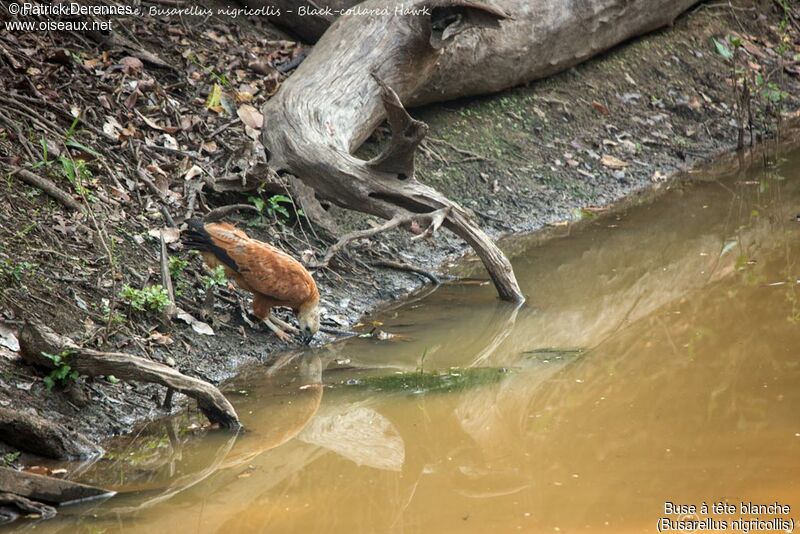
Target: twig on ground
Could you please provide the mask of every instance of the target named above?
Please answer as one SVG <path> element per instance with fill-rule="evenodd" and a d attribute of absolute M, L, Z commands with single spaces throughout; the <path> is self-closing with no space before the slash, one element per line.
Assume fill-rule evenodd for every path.
<path fill-rule="evenodd" d="M 159 232 L 160 250 L 160 266 L 162 282 L 162 287 L 164 287 L 168 294 L 169 302 L 164 311 L 165 316 L 169 319 L 174 318 L 177 313 L 177 308 L 175 302 L 175 296 L 171 276 L 169 269 L 169 260 L 167 252 L 166 243 L 164 237 L 163 232 Z"/>
<path fill-rule="evenodd" d="M 251 211 L 257 213 L 259 213 L 258 209 L 254 206 L 250 204 L 232 204 L 213 209 L 206 214 L 203 217 L 206 222 L 213 222 L 219 220 L 239 211 Z"/>
<path fill-rule="evenodd" d="M 488 159 L 486 157 L 468 150 L 460 148 L 449 142 L 444 140 L 428 136 L 426 140 L 431 143 L 443 145 L 461 155 L 466 157 L 470 161 L 485 161 Z"/>
<path fill-rule="evenodd" d="M 370 237 L 404 224 L 408 224 L 421 221 L 425 221 L 429 224 L 425 231 L 413 237 L 412 240 L 417 240 L 432 236 L 439 228 L 450 211 L 450 207 L 446 207 L 428 213 L 403 215 L 398 214 L 381 225 L 369 229 L 356 231 L 346 234 L 339 239 L 336 243 L 329 247 L 323 259 L 319 262 L 309 262 L 308 267 L 314 269 L 318 269 L 327 267 L 331 259 L 351 242 L 357 239 Z"/>
<path fill-rule="evenodd" d="M 370 263 L 371 266 L 378 267 L 382 267 L 411 272 L 420 275 L 428 280 L 435 285 L 439 285 L 441 282 L 437 276 L 431 272 L 404 262 L 383 259 L 385 260 L 377 260 Z"/>
<path fill-rule="evenodd" d="M 55 183 L 48 179 L 37 175 L 30 171 L 16 167 L 11 171 L 27 184 L 38 188 L 63 205 L 68 208 L 77 211 L 83 211 L 83 207 L 70 195 L 66 192 L 58 187 Z"/>

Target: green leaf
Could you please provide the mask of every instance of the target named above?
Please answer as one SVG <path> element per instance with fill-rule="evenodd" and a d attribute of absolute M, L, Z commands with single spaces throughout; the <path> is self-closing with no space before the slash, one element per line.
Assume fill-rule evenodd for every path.
<path fill-rule="evenodd" d="M 265 207 L 265 203 L 263 199 L 259 197 L 251 196 L 247 199 L 252 203 L 259 213 L 263 213 Z"/>
<path fill-rule="evenodd" d="M 291 198 L 287 196 L 278 194 L 280 195 L 275 195 L 270 198 L 271 202 L 276 203 L 288 203 L 292 204 L 293 202 Z"/>
<path fill-rule="evenodd" d="M 91 155 L 97 158 L 101 158 L 102 156 L 100 153 L 88 147 L 87 146 L 72 139 L 65 142 L 67 147 L 75 148 Z"/>
<path fill-rule="evenodd" d="M 205 103 L 205 108 L 214 110 L 212 109 L 220 108 L 221 104 L 222 92 L 222 88 L 219 84 L 215 83 L 212 90 L 209 94 Z"/>
<path fill-rule="evenodd" d="M 51 391 L 55 385 L 55 381 L 52 377 L 48 375 L 43 378 L 43 381 L 49 391 Z"/>
<path fill-rule="evenodd" d="M 105 377 L 107 381 L 113 384 L 116 384 L 120 382 L 120 380 L 113 375 L 109 375 Z"/>
<path fill-rule="evenodd" d="M 733 54 L 731 50 L 722 42 L 716 39 L 712 39 L 715 45 L 717 52 L 724 58 L 729 60 L 733 58 Z"/>

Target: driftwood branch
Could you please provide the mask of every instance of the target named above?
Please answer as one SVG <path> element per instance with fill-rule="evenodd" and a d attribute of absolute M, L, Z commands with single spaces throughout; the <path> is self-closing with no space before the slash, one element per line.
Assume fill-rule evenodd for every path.
<path fill-rule="evenodd" d="M 432 236 L 441 225 L 449 210 L 447 207 L 427 214 L 411 215 L 396 215 L 389 220 L 382 224 L 369 229 L 354 231 L 344 235 L 338 241 L 328 248 L 323 258 L 320 262 L 310 262 L 307 266 L 313 269 L 318 269 L 326 267 L 336 254 L 340 252 L 350 243 L 356 240 L 370 237 L 397 227 L 403 225 L 422 222 L 428 225 L 426 229 L 411 239 L 418 239 Z"/>
<path fill-rule="evenodd" d="M 381 267 L 415 273 L 429 280 L 433 285 L 439 285 L 441 282 L 438 276 L 431 272 L 404 262 L 382 259 L 384 260 L 377 260 L 370 263 L 371 266 L 376 267 Z"/>
<path fill-rule="evenodd" d="M 209 420 L 223 427 L 237 430 L 242 428 L 234 408 L 216 387 L 202 380 L 185 375 L 165 365 L 142 358 L 123 353 L 105 352 L 80 347 L 71 339 L 58 334 L 40 322 L 31 319 L 26 321 L 20 335 L 20 343 L 24 359 L 30 363 L 44 368 L 53 368 L 55 364 L 48 358 L 44 357 L 41 353 L 59 354 L 67 350 L 71 355 L 68 363 L 79 373 L 90 376 L 113 375 L 123 380 L 140 381 L 159 384 L 184 394 L 196 400 L 199 408 Z"/>
<path fill-rule="evenodd" d="M 17 168 L 12 172 L 16 175 L 24 182 L 41 190 L 67 208 L 77 211 L 84 210 L 80 203 L 50 180 L 46 178 L 37 175 L 30 171 L 21 168 Z"/>
<path fill-rule="evenodd" d="M 443 49 L 468 27 L 490 25 L 505 16 L 501 10 L 472 0 L 440 0 L 430 3 L 428 14 L 346 18 L 341 20 L 325 34 L 313 51 L 264 108 L 265 120 L 273 127 L 263 130 L 262 139 L 272 172 L 293 174 L 314 190 L 317 196 L 342 206 L 381 217 L 389 221 L 385 226 L 346 235 L 327 252 L 319 265 L 325 265 L 347 242 L 407 223 L 426 220 L 429 225 L 423 237 L 431 236 L 441 224 L 463 238 L 476 252 L 486 267 L 502 299 L 518 302 L 524 300 L 510 263 L 493 241 L 480 229 L 463 208 L 434 189 L 419 182 L 413 174 L 414 152 L 427 131 L 427 126 L 409 116 L 402 103 L 432 71 Z M 354 157 L 353 153 L 385 118 L 393 131 L 389 145 L 377 158 L 367 161 Z M 429 3 L 418 2 L 411 6 L 424 7 Z M 361 27 L 351 25 L 356 18 Z"/>
<path fill-rule="evenodd" d="M 445 47 L 430 72 L 408 72 L 408 78 L 416 83 L 416 90 L 401 99 L 404 105 L 417 105 L 494 92 L 542 78 L 564 70 L 631 38 L 672 24 L 676 17 L 700 0 L 586 0 L 578 3 L 561 0 L 493 0 L 492 4 L 510 16 L 500 22 L 498 30 L 491 29 L 495 16 L 479 22 L 480 11 L 471 11 L 467 17 L 461 16 L 461 25 L 446 25 L 444 32 L 449 37 L 458 34 L 458 46 Z M 314 43 L 334 21 L 335 17 L 314 15 L 302 17 L 276 17 L 276 22 Z M 328 6 L 335 14 L 358 4 L 365 10 L 387 7 L 391 10 L 400 3 L 393 0 L 313 0 L 314 4 L 323 15 Z M 357 20 L 370 17 L 343 16 L 338 24 L 342 35 L 356 35 L 371 23 Z M 446 2 L 431 0 L 402 1 L 403 7 L 416 8 L 423 6 L 441 13 L 440 21 L 454 14 L 444 9 Z M 278 0 L 277 4 L 282 10 L 297 13 L 298 8 L 313 3 L 308 0 Z M 255 6 L 275 4 L 275 0 L 244 0 L 249 5 Z M 361 41 L 357 38 L 349 40 L 349 46 L 358 47 Z M 782 2 L 774 0 L 779 9 L 783 9 Z M 435 42 L 437 33 L 433 31 L 431 37 Z M 791 21 L 800 27 L 795 16 Z M 470 26 L 479 28 L 464 32 Z"/>
<path fill-rule="evenodd" d="M 429 127 L 423 122 L 413 119 L 404 108 L 397 94 L 373 73 L 371 74 L 380 88 L 383 105 L 386 112 L 386 116 L 391 132 L 390 142 L 380 155 L 367 162 L 368 166 L 378 171 L 396 174 L 400 177 L 411 177 L 414 173 L 414 157 L 417 148 L 427 133 Z"/>
<path fill-rule="evenodd" d="M 12 507 L 18 510 L 25 515 L 31 514 L 40 516 L 43 519 L 49 519 L 55 516 L 57 512 L 54 507 L 28 499 L 24 497 L 11 493 L 0 493 L 0 507 L 5 508 Z M 13 521 L 20 515 L 15 513 L 4 520 L 0 514 L 0 524 Z"/>
<path fill-rule="evenodd" d="M 113 496 L 116 492 L 96 487 L 65 480 L 48 477 L 31 473 L 21 472 L 5 467 L 0 467 L 0 490 L 34 500 L 59 505 Z"/>

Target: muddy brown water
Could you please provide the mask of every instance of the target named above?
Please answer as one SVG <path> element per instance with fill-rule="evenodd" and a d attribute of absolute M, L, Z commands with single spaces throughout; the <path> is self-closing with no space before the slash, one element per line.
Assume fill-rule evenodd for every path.
<path fill-rule="evenodd" d="M 656 201 L 595 219 L 559 239 L 522 241 L 513 264 L 531 304 L 518 309 L 497 301 L 490 285 L 452 284 L 374 317 L 394 339 L 358 338 L 285 359 L 279 369 L 249 371 L 229 385 L 228 392 L 249 431 L 240 437 L 197 428 L 198 422 L 184 419 L 155 423 L 134 438 L 118 442 L 109 458 L 88 466 L 70 466 L 71 477 L 116 488 L 121 495 L 104 502 L 65 508 L 56 520 L 17 528 L 55 532 L 655 532 L 660 518 L 679 519 L 665 512 L 664 502 L 698 506 L 720 502 L 789 505 L 791 512 L 760 514 L 761 519 L 800 519 L 800 221 L 800 151 L 776 166 L 718 178 L 700 172 L 695 183 L 674 188 Z M 467 374 L 470 367 L 495 368 L 500 375 L 479 383 L 422 394 L 414 388 L 363 389 L 370 377 L 422 370 L 448 373 L 445 382 Z M 698 517 L 730 522 L 741 516 L 698 512 Z"/>

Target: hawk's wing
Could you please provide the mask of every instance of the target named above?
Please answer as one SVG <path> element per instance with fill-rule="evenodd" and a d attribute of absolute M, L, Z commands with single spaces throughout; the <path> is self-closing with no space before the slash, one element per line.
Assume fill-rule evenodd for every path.
<path fill-rule="evenodd" d="M 205 225 L 206 230 L 211 236 L 216 249 L 221 249 L 233 264 L 226 263 L 224 257 L 219 259 L 240 276 L 247 285 L 253 291 L 283 302 L 299 304 L 309 300 L 316 292 L 316 285 L 312 277 L 298 261 L 272 246 L 249 238 L 245 233 L 229 224 L 221 223 L 213 223 Z"/>

